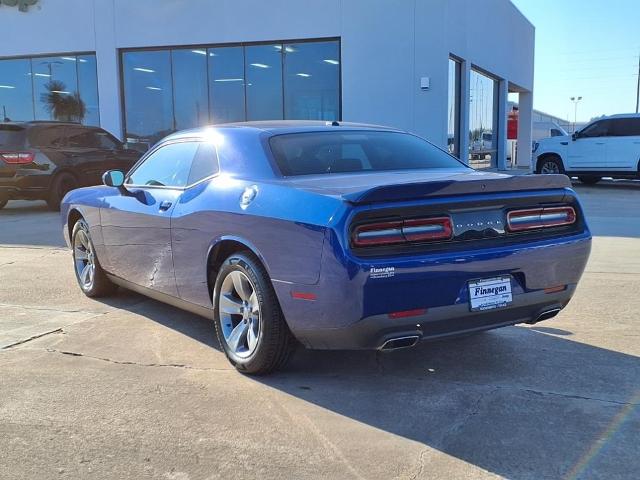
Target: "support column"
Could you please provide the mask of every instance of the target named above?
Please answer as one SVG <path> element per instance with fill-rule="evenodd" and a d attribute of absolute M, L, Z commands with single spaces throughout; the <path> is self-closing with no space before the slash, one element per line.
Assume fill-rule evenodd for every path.
<path fill-rule="evenodd" d="M 96 55 L 99 101 L 100 119 L 101 127 L 110 132 L 122 140 L 124 135 L 122 121 L 121 90 L 118 53 L 115 31 L 115 20 L 114 1 L 94 1 L 94 26 L 96 34 Z"/>
<path fill-rule="evenodd" d="M 507 125 L 508 87 L 508 83 L 505 79 L 498 81 L 497 123 L 496 138 L 497 160 L 497 168 L 502 171 L 507 170 Z"/>
<path fill-rule="evenodd" d="M 533 92 L 519 92 L 519 99 L 518 126 L 517 159 L 517 168 L 532 168 L 532 127 L 533 105 Z"/>
<path fill-rule="evenodd" d="M 459 154 L 460 159 L 467 165 L 469 162 L 469 120 L 470 98 L 470 76 L 471 72 L 470 63 L 467 61 L 463 61 L 461 65 L 460 86 L 460 107 L 459 130 L 460 139 L 459 144 L 460 151 Z"/>

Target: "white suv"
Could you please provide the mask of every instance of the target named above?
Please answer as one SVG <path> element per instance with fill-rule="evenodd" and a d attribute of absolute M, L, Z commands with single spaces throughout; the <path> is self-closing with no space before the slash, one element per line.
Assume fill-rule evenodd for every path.
<path fill-rule="evenodd" d="M 623 114 L 599 118 L 571 136 L 559 136 L 543 139 L 534 145 L 534 154 L 536 158 L 536 173 L 542 174 L 555 173 L 564 173 L 570 176 L 577 176 L 583 183 L 592 184 L 598 182 L 602 177 L 627 178 L 640 178 L 640 114 Z"/>

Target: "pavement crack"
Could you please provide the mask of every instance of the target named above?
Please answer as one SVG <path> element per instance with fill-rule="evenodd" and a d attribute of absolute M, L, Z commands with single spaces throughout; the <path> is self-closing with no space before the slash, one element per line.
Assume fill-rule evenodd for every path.
<path fill-rule="evenodd" d="M 16 346 L 22 345 L 34 340 L 38 339 L 51 334 L 64 333 L 63 328 L 58 328 L 52 330 L 35 335 L 25 339 L 20 340 L 11 344 L 2 347 L 2 350 L 6 350 Z"/>
<path fill-rule="evenodd" d="M 117 360 L 89 355 L 77 352 L 54 349 L 49 348 L 45 350 L 50 353 L 56 353 L 69 356 L 86 358 L 99 361 L 120 365 L 128 365 L 153 368 L 175 368 L 199 371 L 222 371 L 227 372 L 234 370 L 230 368 L 214 368 L 196 367 L 185 364 L 171 363 L 145 363 L 130 361 Z"/>
<path fill-rule="evenodd" d="M 4 303 L 0 303 L 0 307 L 15 308 L 23 309 L 27 310 L 44 311 L 59 313 L 80 313 L 89 314 L 97 316 L 105 314 L 101 312 L 100 313 L 92 312 L 80 309 L 67 310 L 63 309 L 54 308 L 37 306 L 30 306 L 15 304 Z"/>
<path fill-rule="evenodd" d="M 573 394 L 567 394 L 556 392 L 535 390 L 533 389 L 522 389 L 523 391 L 537 395 L 542 396 L 552 396 L 570 399 L 574 399 L 616 404 L 616 405 L 629 406 L 639 406 L 640 404 L 631 402 L 623 402 L 609 399 L 605 399 L 593 397 L 577 395 Z"/>
<path fill-rule="evenodd" d="M 429 452 L 430 448 L 424 447 L 421 451 L 418 457 L 418 461 L 415 473 L 408 476 L 409 480 L 415 480 L 422 477 L 424 471 L 425 465 L 425 455 Z"/>

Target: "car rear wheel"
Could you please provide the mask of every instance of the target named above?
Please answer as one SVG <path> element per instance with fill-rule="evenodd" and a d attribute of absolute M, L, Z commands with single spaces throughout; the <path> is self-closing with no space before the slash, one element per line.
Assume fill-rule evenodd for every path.
<path fill-rule="evenodd" d="M 579 176 L 578 178 L 583 184 L 592 185 L 598 183 L 602 178 L 603 177 L 595 176 Z"/>
<path fill-rule="evenodd" d="M 225 260 L 219 270 L 214 287 L 214 323 L 219 342 L 230 362 L 240 371 L 244 373 L 258 375 L 269 373 L 283 366 L 289 358 L 293 345 L 293 339 L 285 320 L 271 283 L 265 269 L 255 255 L 246 251 L 233 254 Z"/>
<path fill-rule="evenodd" d="M 77 182 L 74 176 L 68 173 L 63 172 L 54 177 L 47 200 L 48 205 L 51 210 L 56 211 L 60 209 L 60 204 L 65 195 L 70 191 L 77 188 Z"/>
<path fill-rule="evenodd" d="M 552 156 L 541 159 L 538 163 L 537 174 L 564 174 L 565 172 L 561 159 L 556 156 Z"/>
<path fill-rule="evenodd" d="M 95 249 L 91 240 L 88 226 L 85 221 L 81 219 L 74 226 L 72 236 L 72 242 L 74 269 L 78 283 L 83 293 L 89 297 L 100 297 L 107 296 L 115 292 L 117 288 L 107 277 L 99 262 L 95 252 Z"/>

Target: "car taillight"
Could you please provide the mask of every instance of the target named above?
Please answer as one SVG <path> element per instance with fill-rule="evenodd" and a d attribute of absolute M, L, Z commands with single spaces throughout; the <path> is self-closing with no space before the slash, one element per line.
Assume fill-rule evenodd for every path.
<path fill-rule="evenodd" d="M 436 218 L 430 218 L 403 220 L 366 224 L 358 226 L 354 229 L 352 237 L 352 242 L 355 247 L 362 247 L 401 244 L 405 243 L 443 240 L 447 240 L 451 239 L 452 233 L 452 226 L 450 217 L 440 217 Z"/>
<path fill-rule="evenodd" d="M 507 215 L 508 231 L 515 232 L 543 228 L 573 225 L 576 221 L 576 213 L 573 207 L 568 206 L 564 207 L 549 207 L 510 211 Z"/>
<path fill-rule="evenodd" d="M 0 152 L 0 160 L 2 160 L 8 164 L 29 164 L 33 162 L 35 158 L 35 154 L 31 152 L 21 151 L 12 151 L 8 152 L 6 151 L 4 152 Z"/>

